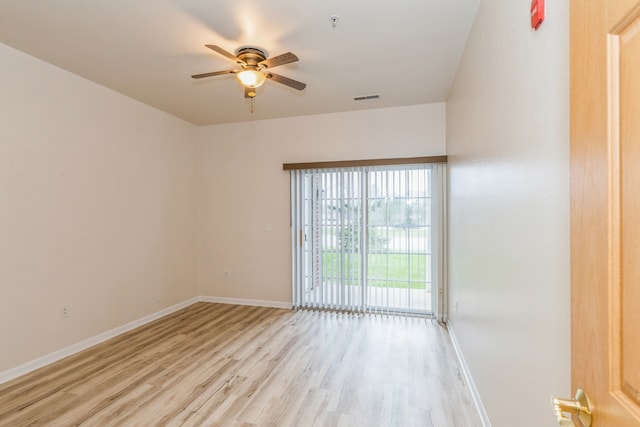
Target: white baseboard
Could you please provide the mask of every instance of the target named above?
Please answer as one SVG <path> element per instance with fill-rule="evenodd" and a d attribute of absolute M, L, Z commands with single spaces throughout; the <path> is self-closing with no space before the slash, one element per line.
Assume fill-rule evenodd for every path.
<path fill-rule="evenodd" d="M 255 306 L 276 308 L 291 309 L 292 307 L 291 302 L 286 302 L 263 300 L 246 299 L 230 298 L 222 297 L 202 296 L 198 299 L 204 302 L 219 303 L 236 305 Z"/>
<path fill-rule="evenodd" d="M 114 337 L 156 320 L 162 317 L 200 301 L 200 297 L 195 297 L 128 323 L 62 349 L 48 354 L 31 361 L 5 371 L 0 372 L 0 384 L 4 383 L 74 354 Z"/>
<path fill-rule="evenodd" d="M 451 323 L 447 323 L 448 332 L 449 332 L 461 370 L 468 388 L 470 392 L 482 423 L 483 427 L 492 427 L 491 423 L 471 374 L 470 370 L 466 362 L 456 337 Z"/>
<path fill-rule="evenodd" d="M 236 305 L 257 306 L 292 309 L 292 304 L 290 303 L 275 301 L 242 299 L 218 297 L 200 296 L 182 302 L 123 325 L 90 338 L 62 349 L 43 356 L 23 364 L 0 373 L 0 385 L 11 380 L 91 347 L 109 339 L 151 322 L 176 311 L 198 302 L 206 302 L 230 304 Z"/>

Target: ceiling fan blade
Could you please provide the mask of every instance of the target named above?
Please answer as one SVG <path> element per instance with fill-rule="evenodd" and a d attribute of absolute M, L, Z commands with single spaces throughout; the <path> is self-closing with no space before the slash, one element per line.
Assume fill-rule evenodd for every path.
<path fill-rule="evenodd" d="M 245 62 L 238 59 L 235 55 L 216 45 L 204 45 L 208 48 L 224 56 L 232 61 L 239 63 L 243 63 Z"/>
<path fill-rule="evenodd" d="M 290 52 L 289 52 L 273 57 L 269 58 L 263 61 L 258 64 L 267 68 L 271 68 L 289 63 L 299 61 L 298 57 L 294 54 Z"/>
<path fill-rule="evenodd" d="M 199 79 L 209 77 L 220 75 L 236 73 L 239 71 L 237 70 L 225 70 L 221 71 L 211 72 L 193 75 L 191 77 L 195 79 Z"/>
<path fill-rule="evenodd" d="M 268 72 L 270 73 L 266 73 L 266 77 L 276 82 L 280 83 L 298 90 L 302 90 L 306 88 L 306 84 L 280 75 L 275 74 Z"/>

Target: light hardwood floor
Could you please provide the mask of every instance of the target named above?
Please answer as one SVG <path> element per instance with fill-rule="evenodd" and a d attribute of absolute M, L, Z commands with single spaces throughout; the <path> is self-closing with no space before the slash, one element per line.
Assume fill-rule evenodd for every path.
<path fill-rule="evenodd" d="M 473 427 L 481 425 L 460 374 L 446 329 L 427 318 L 300 311 L 206 303 L 197 303 L 130 332 L 0 386 L 0 426 L 7 426 L 325 426 L 412 426 Z"/>

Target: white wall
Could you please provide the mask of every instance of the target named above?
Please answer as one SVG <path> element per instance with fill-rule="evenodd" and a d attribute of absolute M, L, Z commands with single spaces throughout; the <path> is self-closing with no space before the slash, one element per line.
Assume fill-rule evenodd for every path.
<path fill-rule="evenodd" d="M 71 345 L 197 295 L 196 268 L 196 214 L 195 128 L 189 124 L 0 44 L 0 242 L 0 372 Z M 63 306 L 70 308 L 70 317 L 61 320 L 58 313 Z"/>
<path fill-rule="evenodd" d="M 199 273 L 200 293 L 205 296 L 268 301 L 284 304 L 291 304 L 291 243 L 289 219 L 289 173 L 282 170 L 282 163 L 441 155 L 445 153 L 445 104 L 432 104 L 406 107 L 300 117 L 204 127 L 198 129 L 200 217 Z M 224 279 L 224 270 L 230 271 L 231 279 Z M 272 232 L 267 232 L 266 223 L 272 223 Z"/>
<path fill-rule="evenodd" d="M 568 158 L 568 3 L 547 1 L 547 20 L 537 33 L 529 29 L 529 3 L 510 0 L 483 0 L 481 4 L 447 106 L 447 145 L 450 175 L 450 287 L 451 323 L 493 426 L 557 426 L 548 401 L 551 395 L 571 396 L 570 384 Z"/>

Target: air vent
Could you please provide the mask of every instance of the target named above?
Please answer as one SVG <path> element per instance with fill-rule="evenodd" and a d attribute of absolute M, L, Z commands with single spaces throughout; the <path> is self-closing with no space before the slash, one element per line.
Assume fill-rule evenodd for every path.
<path fill-rule="evenodd" d="M 377 94 L 373 95 L 371 95 L 355 97 L 353 98 L 355 102 L 356 101 L 368 100 L 377 99 L 381 97 Z"/>

